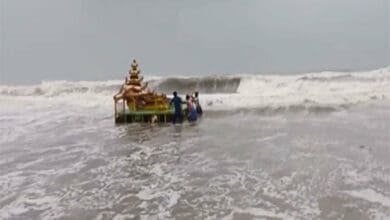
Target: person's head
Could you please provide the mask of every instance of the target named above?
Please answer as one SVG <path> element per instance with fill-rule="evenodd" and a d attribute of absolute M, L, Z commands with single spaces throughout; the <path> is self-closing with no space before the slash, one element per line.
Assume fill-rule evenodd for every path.
<path fill-rule="evenodd" d="M 190 99 L 190 95 L 188 94 L 186 94 L 186 100 L 188 101 Z"/>
<path fill-rule="evenodd" d="M 177 92 L 175 90 L 173 93 L 174 98 L 175 97 L 177 96 Z"/>
<path fill-rule="evenodd" d="M 197 98 L 199 94 L 198 91 L 195 91 L 194 96 L 195 94 L 196 99 Z"/>

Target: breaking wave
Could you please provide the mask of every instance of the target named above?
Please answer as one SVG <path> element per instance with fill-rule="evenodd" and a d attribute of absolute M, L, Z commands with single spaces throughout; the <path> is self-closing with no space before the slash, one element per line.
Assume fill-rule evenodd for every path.
<path fill-rule="evenodd" d="M 175 90 L 180 91 L 199 91 L 200 93 L 204 93 L 208 94 L 213 93 L 235 93 L 239 87 L 242 76 L 233 76 L 229 77 L 225 76 L 217 76 L 209 77 L 200 77 L 178 78 L 180 77 L 174 78 L 169 78 L 161 80 L 158 80 L 155 84 L 154 88 L 158 91 L 164 92 L 166 93 L 170 93 Z"/>
<path fill-rule="evenodd" d="M 39 84 L 33 85 L 20 86 L 16 86 L 0 85 L 0 95 L 11 96 L 44 96 L 49 97 L 60 96 L 75 93 L 81 93 L 100 94 L 98 93 L 107 94 L 111 94 L 116 91 L 117 91 L 120 86 L 121 82 L 114 80 L 112 81 L 50 81 L 43 81 Z"/>
<path fill-rule="evenodd" d="M 22 86 L 14 86 L 0 85 L 0 95 L 19 96 L 48 96 L 50 97 L 64 95 L 72 93 L 92 93 L 112 95 L 117 92 L 123 82 L 121 81 L 114 80 L 110 81 L 44 81 L 41 83 L 36 85 Z M 241 76 L 216 76 L 214 77 L 178 77 L 160 78 L 154 77 L 154 79 L 146 80 L 149 84 L 151 88 L 159 92 L 170 94 L 174 91 L 185 92 L 200 91 L 198 92 L 206 94 L 221 93 L 235 93 L 240 85 Z"/>
<path fill-rule="evenodd" d="M 197 77 L 151 77 L 144 80 L 156 91 L 170 95 L 175 90 L 182 95 L 198 90 L 201 95 L 201 103 L 206 110 L 213 111 L 247 110 L 263 113 L 304 111 L 311 112 L 329 112 L 347 108 L 353 105 L 374 100 L 387 100 L 390 96 L 390 67 L 371 71 L 354 73 L 336 72 L 311 73 L 295 75 L 228 75 Z M 109 81 L 44 81 L 39 84 L 18 86 L 0 85 L 0 99 L 39 99 L 49 98 L 53 100 L 60 100 L 68 104 L 82 105 L 87 102 L 83 99 L 88 99 L 88 104 L 112 106 L 112 96 L 116 93 L 123 82 L 119 80 L 111 80 Z"/>

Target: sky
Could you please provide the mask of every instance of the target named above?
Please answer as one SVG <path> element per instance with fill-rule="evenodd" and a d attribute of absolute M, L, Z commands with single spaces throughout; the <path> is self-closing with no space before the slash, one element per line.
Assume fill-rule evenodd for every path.
<path fill-rule="evenodd" d="M 292 1 L 280 0 L 172 0 L 168 1 L 146 0 L 0 0 L 0 84 L 13 83 L 35 83 L 45 80 L 95 80 L 122 79 L 126 76 L 132 59 L 137 59 L 144 75 L 174 75 L 245 74 L 286 74 L 336 70 L 344 71 L 375 69 L 390 65 L 390 0 L 296 0 Z"/>

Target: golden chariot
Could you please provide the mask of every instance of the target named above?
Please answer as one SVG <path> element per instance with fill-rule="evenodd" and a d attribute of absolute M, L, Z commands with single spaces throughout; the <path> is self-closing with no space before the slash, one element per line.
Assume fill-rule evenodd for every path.
<path fill-rule="evenodd" d="M 170 99 L 164 94 L 157 94 L 155 91 L 148 88 L 148 83 L 143 83 L 143 78 L 137 62 L 133 59 L 129 72 L 129 76 L 125 78 L 125 81 L 117 94 L 113 96 L 115 109 L 115 122 L 118 123 L 147 122 L 157 122 L 164 123 L 172 121 L 172 117 L 174 113 L 174 109 L 169 105 Z"/>

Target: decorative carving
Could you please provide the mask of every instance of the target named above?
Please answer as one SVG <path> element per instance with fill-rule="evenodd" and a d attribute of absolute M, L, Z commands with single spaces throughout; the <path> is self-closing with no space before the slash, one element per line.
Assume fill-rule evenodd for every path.
<path fill-rule="evenodd" d="M 164 110 L 168 109 L 169 104 L 167 98 L 165 94 L 159 95 L 147 88 L 149 83 L 142 83 L 144 77 L 140 76 L 141 72 L 135 59 L 132 61 L 131 68 L 129 71 L 129 76 L 125 78 L 125 82 L 121 87 L 118 93 L 113 97 L 115 102 L 123 98 L 127 102 L 129 109 L 134 110 L 140 110 L 144 109 L 151 110 Z"/>

